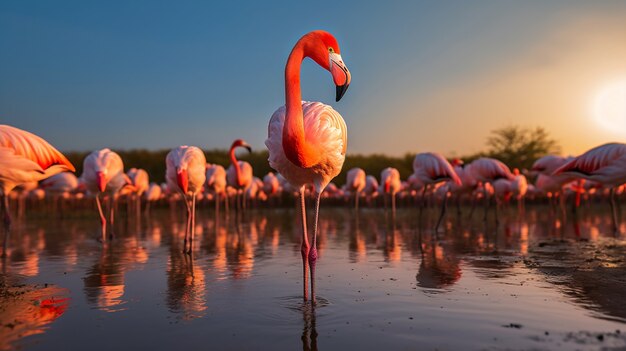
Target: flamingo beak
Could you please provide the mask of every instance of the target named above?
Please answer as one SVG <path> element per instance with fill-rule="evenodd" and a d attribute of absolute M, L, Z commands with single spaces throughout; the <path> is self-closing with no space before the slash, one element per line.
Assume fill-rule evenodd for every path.
<path fill-rule="evenodd" d="M 249 144 L 245 143 L 243 143 L 242 146 L 243 147 L 247 149 L 250 154 L 252 152 L 252 148 Z"/>
<path fill-rule="evenodd" d="M 334 53 L 330 53 L 329 61 L 330 63 L 330 71 L 333 77 L 334 82 L 336 86 L 336 101 L 339 102 L 347 90 L 349 86 L 351 80 L 351 76 L 349 71 L 343 62 L 340 54 Z"/>
<path fill-rule="evenodd" d="M 98 172 L 96 173 L 98 180 L 98 188 L 100 192 L 104 192 L 106 188 L 106 181 L 105 176 L 103 172 Z"/>
<path fill-rule="evenodd" d="M 179 187 L 185 195 L 188 191 L 188 183 L 187 170 L 185 169 L 178 169 L 177 172 L 177 183 Z"/>

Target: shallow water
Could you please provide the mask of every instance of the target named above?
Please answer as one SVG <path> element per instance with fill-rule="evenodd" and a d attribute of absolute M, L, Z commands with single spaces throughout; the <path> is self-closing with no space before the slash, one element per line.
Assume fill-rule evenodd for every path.
<path fill-rule="evenodd" d="M 182 254 L 183 220 L 168 210 L 153 212 L 151 218 L 119 220 L 114 240 L 103 245 L 97 241 L 99 226 L 96 214 L 59 220 L 36 213 L 14 226 L 7 257 L 2 263 L 1 281 L 11 289 L 0 300 L 0 349 L 52 350 L 171 349 L 183 346 L 187 349 L 256 350 L 334 350 L 347 349 L 372 350 L 589 350 L 626 348 L 626 307 L 622 301 L 626 290 L 626 238 L 609 235 L 610 221 L 608 214 L 588 211 L 563 223 L 546 207 L 529 207 L 523 217 L 510 208 L 497 227 L 491 220 L 486 223 L 477 214 L 472 222 L 451 212 L 438 236 L 433 233 L 435 210 L 427 213 L 419 227 L 415 209 L 400 209 L 394 218 L 380 209 L 362 209 L 357 217 L 351 209 L 326 207 L 321 210 L 317 283 L 318 304 L 315 308 L 302 303 L 302 278 L 299 215 L 295 209 L 250 211 L 243 219 L 216 217 L 211 208 L 199 208 L 193 259 Z"/>

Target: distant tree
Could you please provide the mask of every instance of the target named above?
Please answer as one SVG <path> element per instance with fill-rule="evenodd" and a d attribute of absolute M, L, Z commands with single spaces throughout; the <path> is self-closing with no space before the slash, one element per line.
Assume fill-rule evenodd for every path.
<path fill-rule="evenodd" d="M 548 154 L 556 154 L 560 153 L 560 147 L 557 141 L 551 138 L 546 130 L 541 127 L 529 128 L 525 128 L 517 126 L 509 126 L 493 130 L 487 140 L 487 145 L 488 149 L 485 155 L 490 157 L 497 158 L 512 168 L 529 169 L 537 159 Z"/>

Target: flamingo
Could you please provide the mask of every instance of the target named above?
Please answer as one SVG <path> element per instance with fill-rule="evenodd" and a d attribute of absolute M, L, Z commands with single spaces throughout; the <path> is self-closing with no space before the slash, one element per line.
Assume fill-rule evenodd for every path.
<path fill-rule="evenodd" d="M 470 165 L 470 174 L 478 181 L 488 184 L 493 187 L 493 183 L 498 179 L 504 178 L 510 180 L 514 180 L 514 176 L 506 165 L 500 161 L 492 158 L 483 157 L 475 160 Z M 486 220 L 489 203 L 489 198 L 486 186 L 483 186 L 483 190 L 485 205 L 484 220 Z M 496 208 L 496 223 L 498 222 L 497 207 Z"/>
<path fill-rule="evenodd" d="M 358 210 L 359 199 L 361 191 L 365 188 L 366 184 L 366 174 L 364 170 L 357 167 L 358 168 L 353 168 L 348 171 L 347 174 L 346 189 L 353 193 L 355 197 L 355 209 Z"/>
<path fill-rule="evenodd" d="M 303 231 L 301 249 L 303 268 L 304 301 L 308 301 L 307 267 L 311 270 L 311 301 L 315 304 L 315 269 L 318 256 L 316 244 L 320 197 L 324 189 L 332 179 L 339 174 L 344 163 L 347 144 L 347 129 L 343 118 L 331 107 L 319 102 L 303 102 L 301 98 L 300 77 L 300 68 L 304 58 L 309 57 L 322 67 L 330 72 L 336 86 L 336 101 L 340 100 L 348 88 L 351 78 L 350 74 L 341 57 L 337 41 L 330 33 L 318 30 L 306 34 L 300 38 L 290 53 L 285 70 L 285 88 L 286 104 L 275 111 L 270 120 L 268 128 L 268 137 L 265 143 L 269 150 L 269 162 L 271 167 L 277 171 L 295 187 L 300 189 L 302 224 Z M 306 184 L 313 184 L 316 195 L 314 230 L 312 244 L 308 243 L 305 206 L 305 188 Z"/>
<path fill-rule="evenodd" d="M 65 171 L 75 172 L 75 168 L 68 159 L 45 140 L 29 132 L 7 125 L 0 125 L 0 194 L 2 201 L 0 205 L 4 223 L 5 231 L 4 247 L 2 256 L 6 255 L 6 248 L 10 231 L 11 219 L 9 208 L 9 194 L 16 186 L 30 182 L 35 182 Z"/>
<path fill-rule="evenodd" d="M 197 194 L 200 192 L 206 180 L 206 159 L 204 153 L 198 148 L 194 146 L 180 146 L 171 150 L 166 157 L 166 180 L 169 188 L 177 191 L 183 196 L 187 210 L 187 221 L 185 233 L 183 252 L 188 254 L 192 253 L 195 230 L 195 207 Z"/>
<path fill-rule="evenodd" d="M 45 190 L 48 193 L 52 193 L 52 203 L 53 211 L 56 212 L 58 203 L 60 203 L 59 217 L 63 217 L 64 204 L 62 200 L 63 198 L 67 199 L 70 193 L 74 191 L 78 188 L 78 179 L 72 172 L 62 172 L 45 179 L 40 182 L 40 188 Z"/>
<path fill-rule="evenodd" d="M 206 164 L 206 184 L 208 189 L 212 190 L 215 195 L 216 214 L 219 210 L 220 195 L 227 196 L 226 189 L 227 182 L 226 179 L 226 172 L 223 166 L 216 164 Z M 225 205 L 228 211 L 228 198 L 226 197 Z"/>
<path fill-rule="evenodd" d="M 242 210 L 245 204 L 245 190 L 252 184 L 253 178 L 253 172 L 252 167 L 247 161 L 239 161 L 236 159 L 235 152 L 236 148 L 241 147 L 247 148 L 248 152 L 252 152 L 251 146 L 241 139 L 237 139 L 232 144 L 229 153 L 231 164 L 228 168 L 226 177 L 228 185 L 236 190 L 236 209 L 239 209 L 240 201 Z"/>
<path fill-rule="evenodd" d="M 375 198 L 378 194 L 378 190 L 379 186 L 378 182 L 375 176 L 371 175 L 367 175 L 366 178 L 366 185 L 364 189 L 364 191 L 366 195 L 368 200 L 368 204 L 371 204 L 371 199 Z"/>
<path fill-rule="evenodd" d="M 610 201 L 612 216 L 613 232 L 618 234 L 618 223 L 615 200 L 615 189 L 626 182 L 626 144 L 618 143 L 608 143 L 594 148 L 577 157 L 569 161 L 554 171 L 553 175 L 567 175 L 594 181 L 610 187 Z"/>
<path fill-rule="evenodd" d="M 513 173 L 514 179 L 511 184 L 511 188 L 512 194 L 517 200 L 518 206 L 518 212 L 522 213 L 524 206 L 524 198 L 527 192 L 528 188 L 528 183 L 526 177 L 522 174 L 520 172 L 518 168 L 514 168 Z"/>
<path fill-rule="evenodd" d="M 107 222 L 102 207 L 100 199 L 100 194 L 111 199 L 110 203 L 109 220 L 112 228 L 114 221 L 114 214 L 116 195 L 123 187 L 131 184 L 130 180 L 124 172 L 124 166 L 121 157 L 116 153 L 107 148 L 99 150 L 95 150 L 86 157 L 83 163 L 83 173 L 80 177 L 83 181 L 87 190 L 95 195 L 97 207 L 100 215 L 102 230 L 102 241 L 106 241 L 106 232 Z"/>
<path fill-rule="evenodd" d="M 399 171 L 396 168 L 389 167 L 382 170 L 381 175 L 381 180 L 379 188 L 379 192 L 383 194 L 384 197 L 387 193 L 391 197 L 392 209 L 392 215 L 395 216 L 395 201 L 396 193 L 401 190 L 401 184 Z M 387 201 L 385 196 L 385 208 L 387 205 Z"/>
<path fill-rule="evenodd" d="M 141 198 L 144 193 L 148 190 L 150 185 L 148 173 L 144 169 L 132 168 L 127 172 L 127 175 L 131 181 L 132 185 L 134 186 L 134 190 L 129 198 L 129 202 L 131 197 L 135 199 L 135 209 L 138 218 L 141 211 Z"/>
<path fill-rule="evenodd" d="M 446 182 L 450 181 L 454 182 L 457 186 L 461 186 L 461 181 L 450 163 L 441 155 L 437 153 L 428 152 L 426 153 L 420 153 L 415 156 L 413 163 L 414 174 L 420 182 L 424 184 L 422 207 L 423 210 L 425 202 L 425 196 L 427 189 L 431 186 L 442 182 Z M 446 210 L 448 188 L 446 188 L 443 199 L 441 212 L 434 231 L 437 232 Z"/>
<path fill-rule="evenodd" d="M 463 161 L 459 159 L 455 159 L 450 163 L 453 167 L 455 172 L 461 181 L 461 184 L 459 185 L 451 181 L 448 181 L 449 190 L 451 193 L 456 195 L 457 213 L 460 217 L 461 212 L 460 207 L 461 197 L 466 194 L 471 195 L 471 202 L 472 208 L 471 212 L 473 212 L 475 205 L 475 198 L 476 197 L 472 196 L 478 185 L 476 180 L 471 174 L 469 165 L 465 165 Z"/>
<path fill-rule="evenodd" d="M 270 199 L 279 197 L 282 190 L 278 177 L 272 172 L 268 172 L 263 179 L 263 191 L 268 197 Z"/>

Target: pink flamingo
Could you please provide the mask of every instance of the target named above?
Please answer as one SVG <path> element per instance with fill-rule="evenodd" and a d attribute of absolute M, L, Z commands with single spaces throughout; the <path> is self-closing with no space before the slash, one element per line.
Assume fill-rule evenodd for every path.
<path fill-rule="evenodd" d="M 503 179 L 514 180 L 514 176 L 506 165 L 500 161 L 492 158 L 483 157 L 473 161 L 470 165 L 470 174 L 478 181 L 485 183 L 487 183 L 493 187 L 493 183 L 498 179 L 505 178 Z M 487 187 L 483 185 L 483 191 L 485 207 L 484 220 L 487 220 L 487 215 L 489 204 L 489 195 L 487 191 Z M 497 207 L 496 208 L 496 223 L 499 222 L 498 218 Z"/>
<path fill-rule="evenodd" d="M 107 202 L 110 209 L 109 214 L 109 221 L 113 230 L 114 220 L 114 215 L 116 195 L 122 188 L 131 184 L 130 180 L 124 172 L 124 166 L 121 157 L 116 153 L 107 148 L 94 151 L 87 156 L 83 163 L 83 173 L 80 177 L 84 183 L 87 190 L 91 193 L 95 195 L 97 207 L 100 215 L 102 230 L 102 241 L 106 241 L 106 231 L 107 223 L 100 200 L 100 194 L 111 199 Z"/>
<path fill-rule="evenodd" d="M 220 212 L 219 211 L 220 196 L 223 195 L 225 199 L 225 205 L 228 212 L 228 201 L 226 189 L 227 182 L 226 177 L 226 172 L 223 166 L 216 164 L 206 164 L 206 184 L 207 188 L 211 190 L 215 195 L 215 199 L 216 213 Z"/>
<path fill-rule="evenodd" d="M 135 205 L 136 216 L 138 219 L 141 211 L 141 199 L 143 194 L 148 190 L 150 185 L 148 173 L 144 169 L 132 168 L 127 172 L 127 175 L 131 181 L 134 188 L 134 190 L 129 196 L 129 206 L 131 202 L 131 198 L 133 198 Z"/>
<path fill-rule="evenodd" d="M 360 194 L 366 186 L 366 174 L 364 170 L 360 168 L 351 168 L 347 173 L 347 177 L 346 186 L 349 191 L 354 194 L 355 198 L 355 209 L 358 210 L 359 200 Z"/>
<path fill-rule="evenodd" d="M 379 192 L 383 194 L 383 196 L 388 195 L 391 197 L 392 211 L 392 215 L 395 216 L 396 200 L 396 195 L 401 189 L 401 184 L 399 171 L 396 168 L 389 167 L 382 170 L 381 175 L 381 182 L 379 188 Z M 386 196 L 384 199 L 385 207 L 387 207 L 387 201 Z"/>
<path fill-rule="evenodd" d="M 413 162 L 413 167 L 414 173 L 418 180 L 425 185 L 424 187 L 423 194 L 422 209 L 424 208 L 426 191 L 429 187 L 438 183 L 451 181 L 460 187 L 461 181 L 450 163 L 441 155 L 437 153 L 428 152 L 426 153 L 421 153 L 416 155 Z M 442 208 L 434 231 L 437 232 L 441 222 L 445 214 L 447 206 L 447 194 L 449 189 L 446 188 L 442 203 Z M 420 218 L 421 214 L 422 210 L 420 210 Z"/>
<path fill-rule="evenodd" d="M 68 171 L 74 172 L 75 168 L 67 158 L 42 138 L 26 131 L 6 125 L 0 125 L 0 195 L 3 199 L 0 204 L 4 222 L 5 232 L 3 258 L 6 253 L 11 222 L 9 207 L 9 194 L 16 186 L 26 183 L 39 181 L 61 172 Z"/>
<path fill-rule="evenodd" d="M 206 180 L 206 161 L 204 153 L 198 148 L 194 146 L 180 146 L 171 150 L 166 157 L 166 180 L 169 188 L 174 189 L 183 195 L 187 211 L 187 221 L 184 242 L 183 252 L 188 254 L 192 253 L 195 230 L 195 207 L 197 194 L 200 192 Z"/>
<path fill-rule="evenodd" d="M 265 143 L 269 150 L 269 158 L 270 166 L 277 171 L 295 187 L 300 188 L 302 223 L 303 232 L 301 248 L 303 267 L 304 301 L 308 299 L 307 269 L 310 264 L 311 282 L 311 300 L 315 303 L 315 267 L 318 256 L 316 243 L 320 196 L 330 181 L 340 173 L 345 157 L 347 142 L 347 129 L 343 118 L 330 106 L 317 102 L 303 102 L 301 98 L 300 77 L 300 66 L 305 57 L 309 57 L 331 73 L 336 87 L 336 100 L 339 101 L 349 86 L 351 76 L 340 55 L 339 47 L 336 40 L 331 34 L 324 31 L 313 31 L 303 36 L 296 44 L 290 54 L 285 69 L 285 85 L 286 105 L 278 109 L 271 117 L 268 129 L 268 138 Z M 305 184 L 313 184 L 317 193 L 313 239 L 310 247 L 306 230 L 305 191 Z"/>
<path fill-rule="evenodd" d="M 226 177 L 228 185 L 236 190 L 236 210 L 243 209 L 245 205 L 245 190 L 252 184 L 253 178 L 253 172 L 252 167 L 247 161 L 239 161 L 236 159 L 235 152 L 236 148 L 241 147 L 247 148 L 248 152 L 252 152 L 251 146 L 241 139 L 237 139 L 232 143 L 229 153 L 231 164 L 228 169 Z"/>
<path fill-rule="evenodd" d="M 594 181 L 602 184 L 611 188 L 610 193 L 610 202 L 612 215 L 613 229 L 614 233 L 618 233 L 618 223 L 615 200 L 615 189 L 626 182 L 626 144 L 618 143 L 609 143 L 594 148 L 575 158 L 566 163 L 553 172 L 554 176 L 563 175 L 567 175 Z"/>
<path fill-rule="evenodd" d="M 522 212 L 524 208 L 524 198 L 527 192 L 528 188 L 528 183 L 526 178 L 523 174 L 522 175 L 517 167 L 513 171 L 514 179 L 511 183 L 511 188 L 512 196 L 516 198 L 518 206 L 518 212 Z"/>

